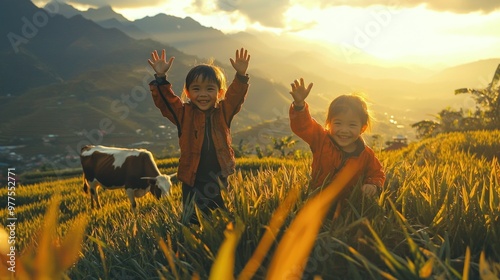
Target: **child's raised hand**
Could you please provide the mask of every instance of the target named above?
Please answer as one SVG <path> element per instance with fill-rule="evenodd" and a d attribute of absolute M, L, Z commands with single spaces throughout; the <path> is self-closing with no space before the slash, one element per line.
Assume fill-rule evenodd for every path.
<path fill-rule="evenodd" d="M 148 59 L 148 62 L 156 73 L 158 75 L 162 76 L 166 74 L 166 73 L 170 68 L 175 58 L 174 57 L 170 57 L 169 61 L 167 63 L 166 58 L 165 49 L 163 49 L 161 53 L 161 57 L 159 57 L 158 52 L 155 50 L 151 53 L 152 59 Z"/>
<path fill-rule="evenodd" d="M 236 52 L 235 59 L 230 58 L 230 61 L 233 67 L 237 72 L 239 75 L 244 76 L 246 75 L 246 71 L 248 67 L 250 58 L 250 56 L 245 48 L 241 48 L 241 50 L 236 50 Z"/>
<path fill-rule="evenodd" d="M 313 83 L 310 83 L 307 87 L 307 89 L 305 86 L 304 79 L 300 77 L 300 82 L 299 80 L 295 80 L 291 85 L 292 90 L 290 92 L 294 100 L 294 105 L 298 106 L 300 107 L 305 105 L 304 100 L 306 99 L 310 92 L 313 85 Z"/>

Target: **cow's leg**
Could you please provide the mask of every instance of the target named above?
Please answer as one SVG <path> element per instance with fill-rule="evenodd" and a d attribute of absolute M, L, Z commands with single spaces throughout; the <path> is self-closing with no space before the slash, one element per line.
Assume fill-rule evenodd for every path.
<path fill-rule="evenodd" d="M 83 177 L 83 190 L 87 196 L 88 195 L 90 198 L 91 206 L 91 210 L 93 207 L 93 203 L 92 196 L 90 192 L 90 188 L 88 180 L 85 178 L 85 174 Z"/>
<path fill-rule="evenodd" d="M 92 209 L 96 208 L 94 207 L 96 206 L 98 210 L 101 206 L 99 200 L 97 190 L 98 184 L 95 180 L 94 182 L 89 182 L 90 187 L 91 205 Z"/>
<path fill-rule="evenodd" d="M 126 188 L 126 192 L 129 199 L 131 203 L 132 210 L 135 210 L 137 205 L 135 199 L 135 190 L 131 188 Z"/>
<path fill-rule="evenodd" d="M 83 190 L 87 195 L 89 192 L 89 188 L 87 180 L 85 176 L 85 173 L 83 176 Z"/>

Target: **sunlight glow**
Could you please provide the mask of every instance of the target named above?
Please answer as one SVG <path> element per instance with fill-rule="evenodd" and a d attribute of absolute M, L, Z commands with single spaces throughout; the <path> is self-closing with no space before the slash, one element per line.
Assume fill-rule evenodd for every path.
<path fill-rule="evenodd" d="M 379 58 L 389 60 L 396 60 L 400 59 L 417 63 L 424 57 L 450 61 L 458 58 L 468 60 L 481 56 L 485 58 L 498 57 L 498 49 L 500 49 L 500 30 L 491 26 L 500 26 L 500 12 L 492 13 L 487 16 L 479 13 L 473 13 L 464 15 L 445 12 L 438 12 L 429 10 L 424 6 L 413 8 L 404 8 L 383 6 L 355 7 L 344 6 L 324 8 L 307 8 L 296 4 L 288 10 L 286 14 L 289 25 L 295 23 L 299 19 L 305 24 L 312 22 L 316 24 L 311 28 L 299 30 L 290 33 L 311 40 L 315 40 L 339 45 L 372 55 Z M 461 32 L 462 28 L 468 32 Z"/>
<path fill-rule="evenodd" d="M 286 34 L 304 39 L 342 48 L 354 62 L 362 60 L 367 55 L 390 62 L 422 63 L 423 60 L 439 63 L 453 64 L 474 60 L 499 57 L 500 41 L 500 12 L 461 14 L 431 10 L 424 5 L 411 8 L 396 6 L 373 5 L 366 7 L 342 6 L 316 6 L 312 3 L 293 2 L 283 15 L 283 27 L 279 28 L 265 26 L 240 11 L 226 11 L 218 8 L 215 1 L 205 1 L 202 6 L 194 6 L 193 0 L 180 2 L 176 1 L 163 1 L 160 6 L 146 6 L 138 8 L 125 8 L 113 7 L 115 11 L 132 21 L 147 16 L 154 16 L 161 13 L 183 18 L 190 17 L 207 27 L 212 27 L 228 34 L 244 31 L 262 31 L 271 32 L 277 35 Z M 87 10 L 93 6 L 67 2 L 80 10 Z M 33 3 L 40 7 L 46 4 L 48 0 L 33 0 Z"/>
<path fill-rule="evenodd" d="M 214 28 L 222 31 L 225 33 L 236 33 L 247 29 L 249 25 L 247 19 L 238 12 L 238 11 L 230 13 L 219 11 L 209 15 L 197 14 L 190 15 L 192 18 L 201 23 L 205 26 Z M 221 26 L 224 26 L 224 29 L 221 29 Z"/>

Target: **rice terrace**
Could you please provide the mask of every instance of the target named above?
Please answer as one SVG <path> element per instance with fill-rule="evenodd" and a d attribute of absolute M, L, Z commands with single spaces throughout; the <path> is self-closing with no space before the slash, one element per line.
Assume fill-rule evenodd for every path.
<path fill-rule="evenodd" d="M 447 133 L 420 141 L 398 151 L 379 152 L 388 177 L 384 191 L 376 201 L 362 198 L 359 190 L 352 193 L 350 200 L 358 199 L 363 203 L 345 205 L 343 215 L 336 220 L 320 215 L 321 205 L 311 208 L 314 197 L 306 192 L 309 159 L 241 158 L 237 161 L 238 173 L 230 178 L 232 188 L 224 192 L 234 217 L 215 211 L 209 221 L 202 219 L 200 226 L 184 226 L 180 220 L 180 193 L 178 183 L 174 183 L 171 195 L 158 201 L 151 194 L 138 199 L 138 211 L 133 213 L 123 191 L 101 191 L 102 209 L 90 211 L 89 198 L 82 192 L 82 178 L 80 170 L 68 170 L 61 179 L 48 172 L 27 174 L 24 179 L 34 182 L 15 186 L 15 263 L 19 279 L 191 279 L 309 279 L 318 276 L 322 279 L 498 279 L 500 272 L 500 196 L 498 152 L 500 148 L 500 131 Z M 176 159 L 157 160 L 161 173 L 171 173 L 176 168 Z M 13 275 L 8 270 L 8 252 L 2 251 L 2 279 Z M 5 218 L 10 216 L 6 203 L 7 187 L 0 190 L 2 199 L 1 216 Z M 286 235 L 293 228 L 301 233 L 285 248 L 279 246 L 291 238 Z M 317 232 L 308 233 L 314 223 L 323 223 Z M 306 219 L 300 218 L 301 211 L 312 211 Z M 2 238 L 6 239 L 10 228 L 4 228 Z M 298 260 L 282 257 L 287 255 L 298 256 Z"/>

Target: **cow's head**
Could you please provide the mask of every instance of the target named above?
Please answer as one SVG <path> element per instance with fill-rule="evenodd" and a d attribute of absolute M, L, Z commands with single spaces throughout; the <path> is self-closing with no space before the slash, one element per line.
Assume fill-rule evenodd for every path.
<path fill-rule="evenodd" d="M 167 195 L 169 192 L 172 184 L 170 179 L 176 176 L 175 172 L 174 174 L 169 175 L 161 174 L 156 177 L 143 177 L 140 179 L 145 179 L 149 181 L 151 194 L 152 193 L 157 199 L 159 199 L 163 196 Z"/>

